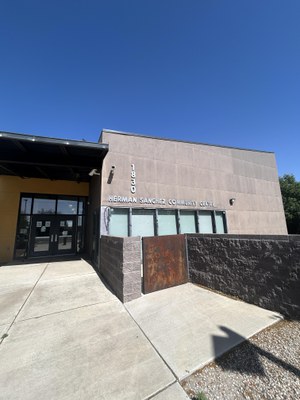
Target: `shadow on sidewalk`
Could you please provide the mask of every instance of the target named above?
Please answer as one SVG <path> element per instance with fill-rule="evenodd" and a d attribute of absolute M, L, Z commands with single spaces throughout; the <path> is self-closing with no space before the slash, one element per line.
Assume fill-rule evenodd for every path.
<path fill-rule="evenodd" d="M 271 353 L 251 343 L 244 337 L 240 335 L 228 328 L 223 326 L 218 326 L 222 331 L 226 333 L 227 337 L 221 336 L 212 336 L 214 351 L 216 359 L 215 363 L 225 370 L 236 371 L 242 373 L 264 376 L 265 372 L 261 361 L 261 357 L 265 357 L 278 366 L 292 373 L 299 378 L 300 376 L 300 370 L 294 366 L 282 360 Z M 239 357 L 239 355 L 235 349 L 220 356 L 225 351 L 243 342 L 242 347 L 243 345 L 242 353 L 243 357 Z"/>

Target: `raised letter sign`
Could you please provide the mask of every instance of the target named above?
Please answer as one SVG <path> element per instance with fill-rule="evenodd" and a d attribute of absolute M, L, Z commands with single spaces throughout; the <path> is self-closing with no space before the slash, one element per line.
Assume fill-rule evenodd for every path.
<path fill-rule="evenodd" d="M 133 164 L 131 164 L 131 189 L 130 189 L 132 194 L 136 193 L 136 181 L 135 177 L 136 179 L 135 165 Z"/>

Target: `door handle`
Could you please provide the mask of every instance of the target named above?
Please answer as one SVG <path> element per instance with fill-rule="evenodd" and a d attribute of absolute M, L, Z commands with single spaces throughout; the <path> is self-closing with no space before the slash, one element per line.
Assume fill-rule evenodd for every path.
<path fill-rule="evenodd" d="M 50 240 L 52 243 L 53 241 L 53 235 L 52 233 Z"/>
<path fill-rule="evenodd" d="M 58 236 L 59 235 L 55 234 L 55 242 L 57 242 Z"/>

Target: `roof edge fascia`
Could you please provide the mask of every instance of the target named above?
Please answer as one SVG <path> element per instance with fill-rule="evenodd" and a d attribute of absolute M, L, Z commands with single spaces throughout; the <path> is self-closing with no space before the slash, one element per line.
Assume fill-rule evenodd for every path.
<path fill-rule="evenodd" d="M 118 135 L 129 136 L 139 137 L 158 140 L 165 141 L 177 142 L 182 143 L 207 146 L 214 147 L 229 149 L 246 151 L 263 153 L 270 154 L 275 154 L 275 152 L 274 151 L 270 151 L 253 149 L 237 147 L 232 146 L 220 145 L 212 144 L 201 142 L 188 141 L 177 139 L 167 138 L 149 135 L 141 134 L 130 132 L 120 131 L 108 129 L 102 129 L 100 136 L 100 138 L 102 138 L 102 134 L 105 133 L 120 134 Z"/>

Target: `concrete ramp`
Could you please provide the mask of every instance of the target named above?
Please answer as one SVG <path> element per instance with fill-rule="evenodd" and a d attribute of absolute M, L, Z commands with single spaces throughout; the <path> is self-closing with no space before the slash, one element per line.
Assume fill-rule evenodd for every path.
<path fill-rule="evenodd" d="M 152 293 L 126 304 L 126 308 L 169 367 L 180 381 L 193 372 L 207 364 L 222 354 L 256 333 L 281 319 L 280 314 L 220 295 L 190 283 Z"/>

